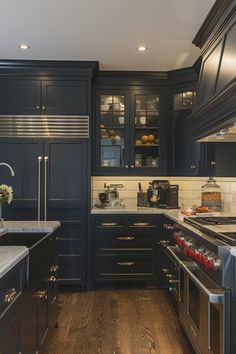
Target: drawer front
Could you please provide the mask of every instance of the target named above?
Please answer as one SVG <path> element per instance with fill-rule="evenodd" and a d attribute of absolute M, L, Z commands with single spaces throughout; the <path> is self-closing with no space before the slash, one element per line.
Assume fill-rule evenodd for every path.
<path fill-rule="evenodd" d="M 81 255 L 81 254 L 83 251 L 83 245 L 82 240 L 72 239 L 60 239 L 58 242 L 58 254 L 59 256 L 68 255 Z"/>
<path fill-rule="evenodd" d="M 22 294 L 26 285 L 26 261 L 25 259 L 20 262 L 12 269 L 2 278 L 0 280 L 0 319 L 4 314 L 19 298 Z"/>
<path fill-rule="evenodd" d="M 96 256 L 96 278 L 108 279 L 111 278 L 149 278 L 153 277 L 154 273 L 154 262 L 151 256 L 144 256 L 124 255 L 114 256 L 108 255 L 110 256 Z"/>
<path fill-rule="evenodd" d="M 123 215 L 116 215 L 113 214 L 109 215 L 103 215 L 95 216 L 95 225 L 97 229 L 103 228 L 101 229 L 114 228 L 112 229 L 117 228 L 124 227 L 125 225 L 125 219 Z"/>
<path fill-rule="evenodd" d="M 146 228 L 144 229 L 151 228 L 157 228 L 157 227 L 160 223 L 160 216 L 158 215 L 148 215 L 139 214 L 135 215 L 128 215 L 127 218 L 127 226 L 131 228 Z"/>
<path fill-rule="evenodd" d="M 144 252 L 154 252 L 154 238 L 151 233 L 139 232 L 132 232 L 132 230 L 124 231 L 126 230 L 118 230 L 114 231 L 108 230 L 101 231 L 96 231 L 96 253 L 100 253 L 116 251 L 129 252 L 133 251 Z"/>
<path fill-rule="evenodd" d="M 78 239 L 82 239 L 84 236 L 85 231 L 84 230 L 84 226 L 82 223 L 78 222 L 62 222 L 59 231 L 59 239 L 68 239 L 73 238 L 73 239 L 77 238 Z"/>

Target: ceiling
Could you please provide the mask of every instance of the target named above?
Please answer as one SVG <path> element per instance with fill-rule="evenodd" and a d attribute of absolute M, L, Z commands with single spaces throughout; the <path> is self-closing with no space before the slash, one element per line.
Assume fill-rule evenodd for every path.
<path fill-rule="evenodd" d="M 208 13 L 215 0 L 76 0 L 1 0 L 0 21 L 1 25 L 0 36 L 0 53 L 1 59 L 34 59 L 57 60 L 99 60 L 100 70 L 127 70 L 162 71 L 175 69 L 192 65 L 200 54 L 200 50 L 191 43 L 194 37 Z M 29 50 L 23 51 L 18 48 L 19 43 L 27 43 L 31 46 Z M 144 53 L 139 53 L 136 48 L 142 44 L 146 45 L 149 49 Z"/>

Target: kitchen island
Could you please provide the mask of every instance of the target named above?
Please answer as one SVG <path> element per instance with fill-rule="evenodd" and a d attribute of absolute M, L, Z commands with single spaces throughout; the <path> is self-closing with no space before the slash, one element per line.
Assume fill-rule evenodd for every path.
<path fill-rule="evenodd" d="M 3 354 L 13 354 L 21 352 L 28 354 L 40 352 L 50 331 L 57 326 L 58 316 L 58 302 L 57 279 L 58 266 L 57 263 L 57 229 L 61 224 L 56 221 L 43 222 L 39 221 L 6 221 L 0 232 L 0 293 L 1 297 L 0 304 L 0 352 Z"/>

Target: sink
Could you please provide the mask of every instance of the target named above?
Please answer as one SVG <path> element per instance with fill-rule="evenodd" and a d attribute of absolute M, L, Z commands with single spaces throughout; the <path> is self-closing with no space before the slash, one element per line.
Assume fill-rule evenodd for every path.
<path fill-rule="evenodd" d="M 29 248 L 33 247 L 48 234 L 47 232 L 41 233 L 37 232 L 31 233 L 24 232 L 26 233 L 17 233 L 7 232 L 0 236 L 0 246 L 25 246 Z"/>

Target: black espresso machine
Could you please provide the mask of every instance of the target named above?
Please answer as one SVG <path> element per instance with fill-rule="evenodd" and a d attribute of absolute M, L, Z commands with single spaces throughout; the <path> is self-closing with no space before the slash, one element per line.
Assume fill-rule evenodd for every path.
<path fill-rule="evenodd" d="M 171 185 L 169 181 L 167 180 L 154 180 L 148 184 L 150 184 L 150 185 L 147 191 L 148 199 L 148 204 L 150 207 L 167 208 L 172 209 L 179 208 L 178 203 L 178 196 L 179 186 L 177 185 Z"/>

